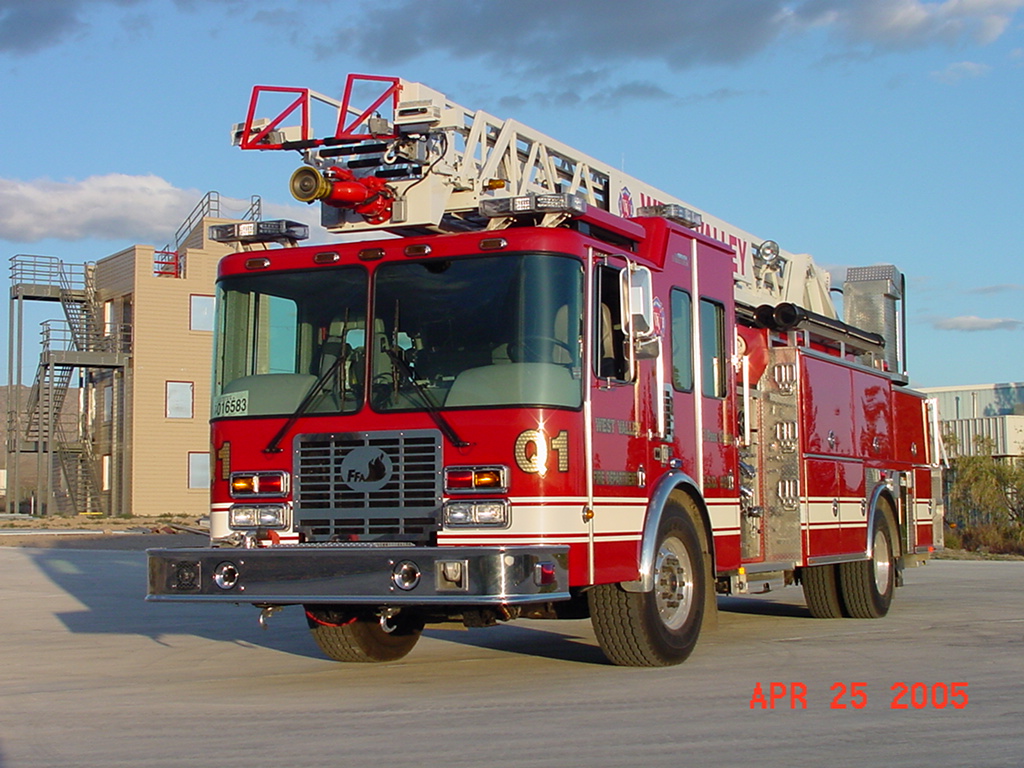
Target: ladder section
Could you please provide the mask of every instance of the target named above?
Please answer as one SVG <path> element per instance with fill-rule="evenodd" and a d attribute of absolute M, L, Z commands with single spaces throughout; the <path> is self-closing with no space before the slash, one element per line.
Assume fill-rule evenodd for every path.
<path fill-rule="evenodd" d="M 736 299 L 751 306 L 789 302 L 834 319 L 836 312 L 829 293 L 830 277 L 805 254 L 794 254 L 548 136 L 517 121 L 462 107 L 428 86 L 395 78 L 350 74 L 341 101 L 304 88 L 255 86 L 245 122 L 234 125 L 234 142 L 243 149 L 298 151 L 307 167 L 292 175 L 292 193 L 303 202 L 322 201 L 322 225 L 334 232 L 382 229 L 399 235 L 501 228 L 515 220 L 481 214 L 482 205 L 528 195 L 577 195 L 585 204 L 626 218 L 661 214 L 667 204 L 683 209 L 702 233 L 729 245 L 735 252 Z M 534 222 L 542 226 L 560 226 L 569 215 L 544 215 Z M 328 130 L 318 133 L 313 119 L 321 114 Z M 283 101 L 283 107 L 265 117 L 261 111 Z M 679 157 L 679 170 L 685 171 L 685 158 Z M 358 93 L 368 94 L 357 104 Z M 296 118 L 299 125 L 285 125 Z"/>

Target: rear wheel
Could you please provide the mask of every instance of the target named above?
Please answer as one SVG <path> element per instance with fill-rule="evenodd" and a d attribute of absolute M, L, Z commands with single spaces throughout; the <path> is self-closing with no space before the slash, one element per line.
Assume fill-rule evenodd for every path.
<path fill-rule="evenodd" d="M 879 618 L 886 615 L 892 602 L 896 579 L 896 555 L 893 545 L 890 524 L 890 514 L 887 504 L 877 508 L 872 528 L 872 559 L 840 564 L 839 576 L 842 597 L 849 615 L 855 618 Z"/>
<path fill-rule="evenodd" d="M 838 574 L 838 565 L 828 565 L 810 566 L 802 568 L 801 581 L 806 603 L 813 617 L 818 618 L 842 618 L 844 614 Z"/>
<path fill-rule="evenodd" d="M 387 621 L 388 632 L 383 626 L 379 617 L 370 613 L 332 607 L 306 606 L 306 617 L 313 637 L 322 651 L 331 659 L 344 662 L 382 662 L 398 660 L 408 654 L 418 641 L 424 625 L 422 621 L 402 611 Z"/>
<path fill-rule="evenodd" d="M 706 583 L 705 566 L 700 539 L 694 521 L 682 506 L 672 503 L 660 525 L 654 566 L 654 589 L 647 593 L 627 592 L 616 584 L 597 585 L 587 593 L 593 625 L 601 648 L 611 662 L 624 666 L 666 666 L 680 663 L 688 657 L 697 643 L 703 621 Z"/>

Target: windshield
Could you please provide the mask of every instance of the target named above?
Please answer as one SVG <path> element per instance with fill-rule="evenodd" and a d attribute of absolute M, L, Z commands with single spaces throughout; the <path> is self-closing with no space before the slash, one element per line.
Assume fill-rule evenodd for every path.
<path fill-rule="evenodd" d="M 366 275 L 364 268 L 354 267 L 240 276 L 225 279 L 218 284 L 218 308 L 213 409 L 213 417 L 292 414 L 311 391 L 318 390 L 306 409 L 307 413 L 343 413 L 356 411 L 362 403 L 364 390 Z"/>
<path fill-rule="evenodd" d="M 488 257 L 381 264 L 375 275 L 373 332 L 374 344 L 371 356 L 371 403 L 377 411 L 520 405 L 579 407 L 581 402 L 582 263 L 571 258 L 536 254 L 504 255 Z"/>
<path fill-rule="evenodd" d="M 419 410 L 516 405 L 578 408 L 582 401 L 581 333 L 583 270 L 581 262 L 568 257 L 534 254 L 503 255 L 460 259 L 382 263 L 375 273 L 374 312 L 367 341 L 367 272 L 360 266 L 226 277 L 219 283 L 213 417 L 347 413 L 358 411 L 367 395 L 366 378 L 369 369 L 369 401 L 377 411 Z"/>

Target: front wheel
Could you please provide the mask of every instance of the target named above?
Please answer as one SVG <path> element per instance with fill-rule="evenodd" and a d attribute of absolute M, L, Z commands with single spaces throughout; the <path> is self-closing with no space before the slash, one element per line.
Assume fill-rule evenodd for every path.
<path fill-rule="evenodd" d="M 696 645 L 703 621 L 706 588 L 705 565 L 699 536 L 693 520 L 682 507 L 674 504 L 660 524 L 654 569 L 654 585 L 651 593 L 626 592 L 617 584 L 597 585 L 587 592 L 595 633 L 602 650 L 612 663 L 625 666 L 666 666 L 681 663 L 688 657 Z"/>
<path fill-rule="evenodd" d="M 424 625 L 422 621 L 403 612 L 388 621 L 388 632 L 378 617 L 370 613 L 358 612 L 336 607 L 306 606 L 305 611 L 312 636 L 322 651 L 331 659 L 344 662 L 387 662 L 402 658 L 410 652 L 420 637 Z"/>

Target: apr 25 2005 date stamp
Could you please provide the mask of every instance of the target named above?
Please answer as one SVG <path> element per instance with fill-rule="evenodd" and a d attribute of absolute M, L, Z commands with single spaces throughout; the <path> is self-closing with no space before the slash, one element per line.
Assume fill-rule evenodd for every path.
<path fill-rule="evenodd" d="M 841 710 L 848 709 L 857 710 L 867 708 L 869 701 L 869 690 L 867 682 L 835 682 L 829 687 L 829 697 L 811 695 L 806 684 L 800 682 L 756 682 L 749 703 L 750 709 L 778 709 L 805 710 L 828 701 L 828 708 Z M 965 709 L 969 703 L 968 682 L 909 683 L 900 681 L 891 685 L 885 698 L 890 710 L 924 710 Z"/>

